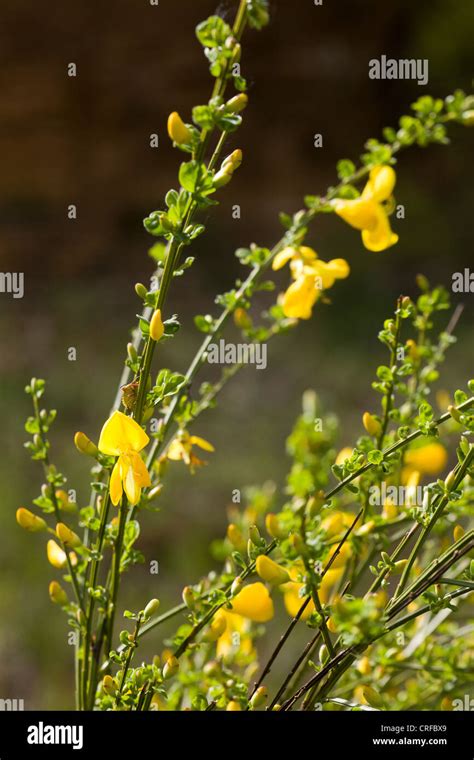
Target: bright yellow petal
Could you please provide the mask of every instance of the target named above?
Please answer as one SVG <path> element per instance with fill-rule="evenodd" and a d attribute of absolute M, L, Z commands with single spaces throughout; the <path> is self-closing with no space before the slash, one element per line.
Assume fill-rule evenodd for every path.
<path fill-rule="evenodd" d="M 333 275 L 337 279 L 344 279 L 348 277 L 350 273 L 350 267 L 348 263 L 345 259 L 339 258 L 331 260 L 327 263 L 327 266 Z"/>
<path fill-rule="evenodd" d="M 352 550 L 349 544 L 347 542 L 342 545 L 340 550 L 331 565 L 331 569 L 327 572 L 329 573 L 333 570 L 342 568 L 346 565 L 352 554 Z M 337 543 L 331 550 L 329 554 L 327 559 L 327 563 L 328 563 L 337 550 Z"/>
<path fill-rule="evenodd" d="M 373 168 L 370 172 L 369 179 L 362 193 L 362 198 L 371 198 L 378 202 L 387 200 L 392 194 L 396 181 L 396 173 L 392 167 L 385 165 L 381 165 Z"/>
<path fill-rule="evenodd" d="M 409 467 L 417 470 L 426 475 L 436 475 L 443 471 L 447 464 L 448 458 L 447 451 L 441 443 L 433 442 L 412 450 L 407 451 L 405 455 L 405 464 Z"/>
<path fill-rule="evenodd" d="M 319 590 L 319 596 L 322 603 L 325 604 L 329 601 L 332 594 L 344 573 L 344 568 L 332 569 L 332 566 L 331 569 L 327 571 L 323 577 Z"/>
<path fill-rule="evenodd" d="M 272 265 L 272 269 L 275 271 L 280 269 L 287 264 L 290 260 L 298 255 L 296 249 L 292 247 L 286 247 L 277 253 L 273 260 Z"/>
<path fill-rule="evenodd" d="M 334 203 L 335 212 L 346 222 L 353 227 L 359 230 L 366 230 L 375 227 L 377 223 L 377 204 L 371 199 L 358 198 L 354 200 L 336 200 Z"/>
<path fill-rule="evenodd" d="M 139 500 L 141 492 L 141 488 L 136 479 L 130 457 L 128 461 L 122 463 L 122 482 L 128 501 L 131 506 L 135 506 Z"/>
<path fill-rule="evenodd" d="M 176 438 L 170 442 L 167 452 L 167 458 L 171 460 L 175 461 L 182 460 L 184 452 L 184 448 L 180 440 Z"/>
<path fill-rule="evenodd" d="M 231 602 L 232 606 L 232 611 L 255 622 L 266 622 L 273 618 L 274 614 L 274 609 L 273 602 L 265 585 L 261 581 L 245 586 Z"/>
<path fill-rule="evenodd" d="M 385 250 L 398 242 L 398 236 L 392 232 L 388 217 L 380 204 L 377 208 L 377 224 L 371 229 L 363 229 L 362 234 L 362 240 L 365 247 L 370 251 L 379 252 Z"/>
<path fill-rule="evenodd" d="M 327 262 L 319 261 L 314 263 L 314 264 L 311 268 L 312 273 L 316 276 L 316 283 L 317 287 L 321 290 L 326 290 L 332 287 L 335 281 L 335 275 L 333 271 L 329 268 Z"/>
<path fill-rule="evenodd" d="M 314 276 L 302 276 L 290 285 L 283 297 L 283 311 L 286 317 L 290 318 L 305 319 L 310 319 L 312 312 L 312 308 L 322 292 L 317 289 Z"/>
<path fill-rule="evenodd" d="M 145 463 L 139 453 L 133 453 L 131 457 L 135 478 L 141 487 L 149 487 L 152 485 L 149 473 Z"/>
<path fill-rule="evenodd" d="M 192 445 L 196 445 L 202 449 L 211 452 L 215 450 L 213 445 L 204 439 L 198 436 L 192 435 L 190 438 L 190 442 Z"/>
<path fill-rule="evenodd" d="M 47 558 L 51 565 L 58 569 L 64 568 L 67 564 L 67 558 L 66 554 L 58 545 L 54 540 L 49 540 L 47 544 Z"/>
<path fill-rule="evenodd" d="M 98 447 L 101 452 L 107 455 L 116 456 L 131 450 L 136 451 L 141 451 L 149 442 L 149 437 L 135 420 L 119 411 L 115 411 L 103 426 L 100 436 Z"/>
<path fill-rule="evenodd" d="M 114 506 L 118 505 L 122 497 L 123 491 L 122 485 L 121 470 L 120 458 L 116 463 L 112 471 L 109 488 L 110 492 L 110 497 L 112 502 Z"/>
<path fill-rule="evenodd" d="M 294 584 L 288 584 L 288 589 L 284 594 L 284 601 L 285 607 L 289 615 L 294 619 L 305 600 L 304 597 L 299 596 L 299 590 L 303 584 L 292 583 Z M 312 599 L 305 608 L 299 619 L 304 621 L 308 619 L 315 609 Z"/>
<path fill-rule="evenodd" d="M 304 264 L 307 264 L 311 265 L 318 257 L 317 252 L 313 249 L 307 246 L 300 246 L 298 249 L 298 253 L 302 260 Z"/>

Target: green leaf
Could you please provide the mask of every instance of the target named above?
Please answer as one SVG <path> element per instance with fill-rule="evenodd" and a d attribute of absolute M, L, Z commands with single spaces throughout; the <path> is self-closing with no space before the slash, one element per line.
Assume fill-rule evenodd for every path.
<path fill-rule="evenodd" d="M 213 15 L 196 26 L 196 35 L 200 43 L 205 47 L 212 48 L 224 45 L 227 38 L 232 35 L 231 27 L 219 16 Z"/>

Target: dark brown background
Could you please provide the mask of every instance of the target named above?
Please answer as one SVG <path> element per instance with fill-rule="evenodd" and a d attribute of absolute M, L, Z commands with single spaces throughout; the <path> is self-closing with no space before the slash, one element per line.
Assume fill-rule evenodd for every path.
<path fill-rule="evenodd" d="M 158 9 L 141 0 L 75 0 L 42 2 L 2 0 L 0 19 L 0 270 L 25 272 L 26 294 L 22 302 L 0 294 L 2 456 L 0 460 L 2 540 L 0 552 L 0 697 L 26 698 L 27 707 L 70 706 L 70 660 L 64 622 L 47 599 L 47 584 L 53 575 L 46 563 L 42 538 L 24 535 L 14 523 L 14 511 L 37 495 L 39 474 L 21 447 L 23 419 L 30 410 L 21 390 L 32 373 L 49 379 L 48 402 L 59 409 L 53 453 L 85 505 L 87 468 L 71 446 L 72 433 L 82 428 L 95 438 L 109 408 L 120 367 L 126 333 L 138 305 L 131 285 L 152 271 L 146 251 L 152 241 L 142 228 L 143 216 L 162 205 L 165 192 L 176 183 L 177 166 L 183 155 L 173 150 L 166 135 L 167 113 L 176 109 L 189 121 L 192 105 L 207 102 L 211 88 L 207 65 L 194 35 L 194 25 L 216 9 L 208 0 L 161 0 Z M 244 163 L 216 209 L 204 218 L 209 230 L 194 246 L 197 264 L 176 284 L 171 305 L 184 323 L 181 335 L 163 348 L 163 365 L 184 369 L 199 338 L 192 328 L 192 314 L 212 311 L 214 293 L 228 288 L 240 269 L 231 251 L 254 240 L 268 246 L 280 236 L 277 212 L 297 210 L 305 193 L 321 193 L 335 178 L 334 166 L 339 157 L 357 159 L 365 140 L 396 120 L 421 93 L 443 96 L 458 87 L 470 90 L 472 71 L 472 10 L 465 0 L 398 1 L 340 0 L 316 8 L 311 0 L 274 1 L 270 26 L 260 33 L 246 32 L 242 68 L 250 83 L 250 101 L 241 130 L 229 143 L 244 150 Z M 309 239 L 324 259 L 342 255 L 351 261 L 352 278 L 334 288 L 332 308 L 318 308 L 312 321 L 270 347 L 268 371 L 249 369 L 225 392 L 220 409 L 201 422 L 195 431 L 210 438 L 218 447 L 211 466 L 192 480 L 177 467 L 158 516 L 146 516 L 141 549 L 161 562 L 158 586 L 141 567 L 127 581 L 125 604 L 159 595 L 165 605 L 173 602 L 181 587 L 209 567 L 208 543 L 225 529 L 225 511 L 232 489 L 273 478 L 282 483 L 287 465 L 283 444 L 305 388 L 312 385 L 343 420 L 342 446 L 360 432 L 360 412 L 376 404 L 369 384 L 382 353 L 375 338 L 378 326 L 400 292 L 414 293 L 413 278 L 419 270 L 450 287 L 451 274 L 472 262 L 472 131 L 452 127 L 452 146 L 410 151 L 400 157 L 397 201 L 406 207 L 406 220 L 394 223 L 401 240 L 394 249 L 379 255 L 363 250 L 358 234 L 335 218 L 320 217 Z M 426 88 L 409 81 L 369 81 L 368 60 L 380 56 L 428 58 L 430 79 Z M 466 307 L 444 381 L 448 390 L 461 386 L 472 372 L 472 295 L 465 298 Z M 67 205 L 77 204 L 78 220 L 67 221 Z M 223 3 L 218 11 L 230 18 L 236 3 Z M 232 221 L 231 205 L 242 206 L 242 220 Z M 160 149 L 149 148 L 150 133 L 159 133 Z M 67 362 L 67 347 L 77 347 L 78 361 Z M 313 134 L 323 134 L 324 149 L 313 148 Z M 67 63 L 77 63 L 77 78 L 67 77 Z M 149 643 L 150 654 L 162 646 L 158 639 Z"/>

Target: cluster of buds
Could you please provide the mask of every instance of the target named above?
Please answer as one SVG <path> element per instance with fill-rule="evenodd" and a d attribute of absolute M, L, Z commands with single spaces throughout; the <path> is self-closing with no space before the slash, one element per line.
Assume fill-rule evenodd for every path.
<path fill-rule="evenodd" d="M 215 175 L 213 181 L 214 187 L 219 188 L 225 186 L 231 181 L 233 174 L 242 162 L 242 152 L 240 149 L 236 149 L 227 157 L 223 161 L 219 170 Z"/>

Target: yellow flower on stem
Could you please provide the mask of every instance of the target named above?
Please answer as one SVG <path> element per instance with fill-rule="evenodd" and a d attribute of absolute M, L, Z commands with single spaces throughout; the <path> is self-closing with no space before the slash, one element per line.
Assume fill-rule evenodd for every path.
<path fill-rule="evenodd" d="M 353 227 L 361 231 L 363 244 L 369 250 L 376 252 L 382 251 L 397 243 L 398 237 L 391 229 L 386 208 L 383 203 L 391 198 L 396 179 L 396 174 L 392 167 L 385 165 L 380 165 L 371 169 L 368 181 L 360 197 L 352 200 L 338 199 L 333 201 L 335 212 L 345 221 Z"/>
<path fill-rule="evenodd" d="M 286 247 L 275 256 L 271 267 L 276 271 L 289 263 L 293 281 L 285 293 L 282 302 L 283 311 L 286 317 L 300 319 L 310 319 L 312 312 L 312 308 L 323 292 L 331 287 L 337 279 L 343 279 L 347 277 L 350 271 L 348 263 L 343 259 L 334 259 L 328 262 L 320 260 L 317 253 L 311 248 L 307 246 Z"/>
<path fill-rule="evenodd" d="M 47 544 L 47 556 L 48 560 L 52 566 L 58 569 L 63 569 L 67 564 L 67 555 L 52 538 Z M 77 563 L 77 557 L 74 552 L 70 552 L 69 557 L 72 565 L 75 566 Z"/>
<path fill-rule="evenodd" d="M 208 452 L 213 452 L 214 448 L 211 443 L 198 436 L 190 435 L 188 431 L 181 430 L 169 445 L 167 455 L 168 459 L 174 461 L 182 461 L 192 469 L 197 466 L 201 466 L 205 463 L 197 457 L 192 450 L 194 445 Z"/>
<path fill-rule="evenodd" d="M 413 471 L 417 471 L 422 475 L 434 476 L 443 471 L 447 464 L 448 458 L 447 452 L 444 446 L 438 442 L 430 442 L 419 447 L 411 449 L 406 452 L 404 462 L 405 466 L 402 473 L 402 479 L 405 483 Z"/>
<path fill-rule="evenodd" d="M 101 452 L 107 455 L 118 457 L 112 472 L 110 483 L 110 496 L 113 504 L 117 506 L 121 500 L 124 491 L 131 506 L 136 505 L 140 498 L 142 488 L 151 486 L 151 481 L 147 468 L 139 453 L 149 442 L 149 437 L 135 420 L 119 411 L 115 411 L 103 426 L 100 436 L 98 447 Z"/>
<path fill-rule="evenodd" d="M 279 587 L 284 591 L 284 602 L 286 610 L 291 617 L 295 617 L 306 598 L 300 595 L 301 589 L 305 585 L 297 580 L 303 570 L 302 565 L 296 564 L 290 571 L 292 581 Z M 326 604 L 330 599 L 332 594 L 344 573 L 344 566 L 333 570 L 332 567 L 323 576 L 318 592 L 319 598 L 322 604 Z M 299 619 L 306 621 L 315 610 L 313 601 L 310 600 Z"/>
<path fill-rule="evenodd" d="M 255 622 L 267 622 L 273 618 L 274 614 L 274 609 L 273 602 L 265 585 L 261 582 L 257 582 L 243 587 L 241 591 L 231 600 L 232 608 L 231 612 L 235 613 Z"/>

